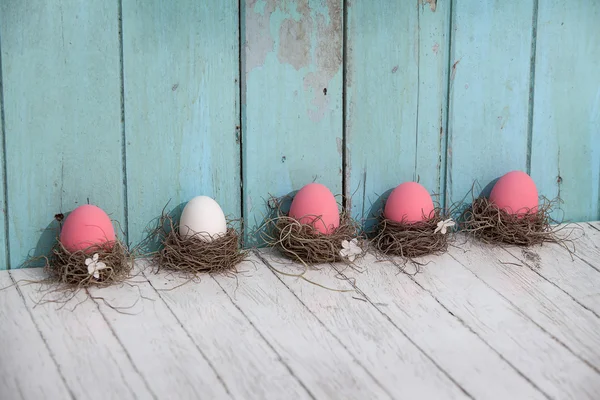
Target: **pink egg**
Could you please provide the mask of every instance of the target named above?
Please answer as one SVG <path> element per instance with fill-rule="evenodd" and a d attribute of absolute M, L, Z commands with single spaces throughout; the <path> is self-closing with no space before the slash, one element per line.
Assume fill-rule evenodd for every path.
<path fill-rule="evenodd" d="M 490 196 L 490 201 L 501 209 L 511 214 L 524 215 L 524 214 L 537 212 L 538 202 L 538 192 L 535 183 L 529 175 L 521 171 L 513 171 L 504 175 L 497 181 L 492 190 Z"/>
<path fill-rule="evenodd" d="M 386 202 L 384 213 L 385 218 L 397 222 L 410 223 L 414 223 L 429 219 L 433 215 L 434 205 L 430 194 L 423 186 L 415 182 L 407 182 L 401 184 L 393 190 Z"/>
<path fill-rule="evenodd" d="M 115 230 L 109 217 L 103 210 L 96 206 L 90 205 L 82 205 L 71 212 L 66 219 L 62 227 L 60 235 L 60 240 L 64 247 L 71 252 L 82 250 L 95 245 L 106 245 L 110 248 L 116 239 Z"/>
<path fill-rule="evenodd" d="M 305 186 L 294 196 L 289 213 L 289 216 L 296 219 L 303 224 L 310 224 L 321 233 L 326 234 L 331 233 L 339 226 L 340 220 L 340 216 L 337 204 L 335 198 L 331 192 L 326 186 L 316 183 L 312 183 Z"/>

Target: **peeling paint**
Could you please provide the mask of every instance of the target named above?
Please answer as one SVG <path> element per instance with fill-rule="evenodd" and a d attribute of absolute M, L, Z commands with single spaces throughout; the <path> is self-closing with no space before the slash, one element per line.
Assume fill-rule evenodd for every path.
<path fill-rule="evenodd" d="M 437 5 L 437 0 L 422 0 L 422 4 L 425 5 L 425 4 L 429 4 L 430 8 L 431 11 L 434 12 L 436 11 Z"/>
<path fill-rule="evenodd" d="M 460 62 L 462 58 L 454 62 L 454 64 L 452 66 L 451 80 L 454 80 L 456 73 L 457 67 Z"/>
<path fill-rule="evenodd" d="M 440 47 L 439 43 L 436 42 L 432 47 L 432 49 L 433 53 L 437 55 L 438 52 Z"/>
<path fill-rule="evenodd" d="M 328 18 L 328 22 L 325 15 L 318 13 L 316 17 L 317 23 L 317 33 L 318 41 L 315 53 L 315 62 L 317 70 L 306 75 L 304 82 L 304 88 L 312 88 L 313 96 L 312 104 L 316 108 L 309 109 L 308 114 L 312 121 L 317 122 L 323 118 L 328 108 L 329 100 L 329 96 L 319 96 L 321 88 L 330 86 L 329 83 L 340 70 L 342 63 L 342 10 L 341 3 L 337 0 L 327 0 Z"/>
<path fill-rule="evenodd" d="M 275 10 L 279 0 L 270 0 L 259 2 L 256 0 L 247 0 L 246 7 L 246 40 L 245 44 L 246 64 L 245 72 L 248 73 L 255 68 L 263 65 L 267 56 L 274 48 L 274 41 L 270 34 L 270 21 L 271 15 Z"/>
<path fill-rule="evenodd" d="M 340 155 L 340 157 L 343 153 L 343 142 L 342 138 L 338 137 L 336 137 L 337 149 L 337 150 Z"/>
<path fill-rule="evenodd" d="M 309 15 L 307 16 L 303 15 L 299 22 L 292 19 L 287 19 L 282 22 L 279 34 L 280 39 L 278 53 L 278 58 L 281 63 L 286 63 L 291 65 L 297 70 L 310 65 L 310 56 L 311 40 L 310 33 L 312 30 L 312 21 Z"/>
<path fill-rule="evenodd" d="M 510 108 L 507 106 L 505 106 L 502 111 L 502 113 L 499 117 L 498 115 L 498 120 L 500 124 L 500 130 L 503 130 L 510 117 Z"/>

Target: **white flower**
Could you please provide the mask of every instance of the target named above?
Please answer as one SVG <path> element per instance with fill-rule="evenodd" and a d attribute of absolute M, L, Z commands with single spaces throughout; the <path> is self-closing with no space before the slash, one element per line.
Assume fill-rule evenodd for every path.
<path fill-rule="evenodd" d="M 342 243 L 342 248 L 340 251 L 340 255 L 345 258 L 347 258 L 351 262 L 355 261 L 356 256 L 361 254 L 362 250 L 358 243 L 357 239 L 352 239 L 351 241 L 343 240 Z"/>
<path fill-rule="evenodd" d="M 447 219 L 443 221 L 440 221 L 437 225 L 437 227 L 434 232 L 435 233 L 441 232 L 441 234 L 445 234 L 447 233 L 447 229 L 452 227 L 455 226 L 455 222 L 451 219 Z"/>
<path fill-rule="evenodd" d="M 106 264 L 98 261 L 99 257 L 97 253 L 95 253 L 92 258 L 87 258 L 85 261 L 88 270 L 88 274 L 93 275 L 94 279 L 99 279 L 100 275 L 99 271 L 103 269 L 107 268 Z"/>

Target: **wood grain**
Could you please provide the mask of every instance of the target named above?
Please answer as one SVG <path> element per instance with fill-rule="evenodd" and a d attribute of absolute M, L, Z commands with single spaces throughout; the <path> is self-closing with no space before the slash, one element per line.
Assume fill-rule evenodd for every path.
<path fill-rule="evenodd" d="M 127 180 L 130 228 L 132 242 L 136 243 L 143 239 L 146 227 L 155 227 L 154 221 L 168 203 L 167 213 L 198 195 L 211 196 L 219 203 L 225 214 L 235 219 L 241 217 L 241 194 L 239 108 L 239 48 L 238 1 L 178 1 L 176 6 L 165 0 L 125 0 L 123 4 L 123 26 L 125 131 L 127 142 Z"/>
<path fill-rule="evenodd" d="M 367 299 L 375 307 L 392 322 L 395 328 L 411 338 L 410 339 L 473 398 L 499 399 L 514 398 L 541 399 L 545 397 L 509 364 L 501 353 L 497 353 L 484 340 L 459 318 L 441 304 L 424 289 L 407 275 L 400 273 L 399 268 L 392 263 L 377 260 L 374 255 L 368 254 L 357 263 L 359 270 L 333 265 L 344 277 L 355 280 L 357 288 Z M 436 258 L 427 268 L 445 269 L 445 263 Z"/>
<path fill-rule="evenodd" d="M 526 267 L 546 279 L 569 295 L 583 307 L 587 308 L 600 318 L 600 272 L 591 265 L 587 260 L 591 254 L 591 249 L 587 246 L 582 237 L 574 242 L 575 248 L 575 254 L 571 255 L 566 249 L 558 245 L 552 244 L 526 249 L 511 247 L 504 249 L 516 259 L 511 261 Z M 574 238 L 582 233 L 574 233 Z M 590 228 L 583 233 L 587 234 L 591 229 Z"/>
<path fill-rule="evenodd" d="M 445 159 L 445 118 L 448 45 L 449 2 L 441 2 L 434 12 L 425 2 L 417 7 L 411 2 L 397 2 L 392 5 L 385 2 L 357 2 L 350 2 L 347 8 L 348 25 L 346 79 L 345 85 L 346 95 L 346 195 L 351 197 L 351 209 L 353 217 L 369 219 L 376 215 L 382 205 L 381 197 L 404 181 L 418 180 L 431 192 L 440 193 Z"/>
<path fill-rule="evenodd" d="M 448 155 L 447 196 L 451 203 L 462 200 L 471 189 L 476 179 L 483 189 L 493 180 L 510 171 L 517 169 L 525 171 L 527 167 L 528 141 L 527 137 L 530 78 L 531 41 L 534 0 L 515 2 L 482 2 L 478 0 L 454 0 L 452 8 L 452 29 L 450 84 L 450 102 L 448 126 Z"/>
<path fill-rule="evenodd" d="M 175 393 L 181 398 L 230 398 L 229 391 L 201 350 L 192 340 L 179 321 L 172 313 L 166 304 L 161 300 L 156 291 L 141 274 L 129 281 L 129 285 L 114 286 L 102 289 L 90 289 L 90 293 L 95 297 L 100 311 L 104 316 L 118 339 L 127 350 L 130 358 L 146 381 L 155 398 L 170 398 Z M 142 318 L 135 317 L 142 314 Z"/>
<path fill-rule="evenodd" d="M 581 249 L 577 254 L 578 257 L 591 264 L 596 270 L 600 271 L 600 222 L 592 222 L 585 225 L 592 229 L 585 229 L 585 235 L 578 240 L 575 245 Z"/>
<path fill-rule="evenodd" d="M 205 276 L 176 288 L 183 281 L 165 273 L 156 274 L 147 272 L 144 274 L 158 291 L 159 295 L 176 317 L 197 347 L 201 348 L 229 389 L 233 398 L 242 399 L 258 398 L 263 399 L 271 399 L 292 398 L 297 399 L 310 398 L 308 393 L 290 372 L 287 364 L 229 298 L 228 296 L 212 278 Z"/>
<path fill-rule="evenodd" d="M 6 226 L 7 207 L 5 195 L 6 181 L 7 178 L 5 172 L 5 152 L 4 111 L 3 88 L 2 65 L 2 28 L 0 25 L 0 138 L 2 145 L 0 149 L 0 166 L 2 169 L 2 176 L 0 192 L 0 214 L 0 271 L 9 268 L 9 260 L 7 252 L 8 238 L 6 237 L 7 225 Z M 0 7 L 0 22 L 2 18 L 2 10 Z"/>
<path fill-rule="evenodd" d="M 13 281 L 8 272 L 1 272 L 0 277 L 0 328 L 0 347 L 2 355 L 0 359 L 0 397 L 8 399 L 20 399 L 51 398 L 62 399 L 73 398 L 54 359 L 30 315 L 17 286 L 13 286 Z"/>
<path fill-rule="evenodd" d="M 376 399 L 390 397 L 370 373 L 358 362 L 357 357 L 344 347 L 328 328 L 321 323 L 269 269 L 253 255 L 250 260 L 240 265 L 238 269 L 245 272 L 237 275 L 237 279 L 220 276 L 215 277 L 217 281 L 249 320 L 289 366 L 292 372 L 303 384 L 313 398 Z"/>
<path fill-rule="evenodd" d="M 91 2 L 83 0 L 31 1 L 6 0 L 0 3 L 0 27 L 5 124 L 10 256 L 10 267 L 17 268 L 30 255 L 47 254 L 59 231 L 53 217 L 58 213 L 66 213 L 88 201 L 102 208 L 125 228 L 124 209 L 121 108 L 119 99 L 121 90 L 118 1 Z"/>
<path fill-rule="evenodd" d="M 563 201 L 554 216 L 559 219 L 566 218 L 572 221 L 596 220 L 600 218 L 600 77 L 597 72 L 600 68 L 600 29 L 597 22 L 600 18 L 600 2 L 593 0 L 585 0 L 570 4 L 559 0 L 539 1 L 535 73 L 535 83 L 531 156 L 531 172 L 540 192 L 551 198 L 560 197 Z"/>
<path fill-rule="evenodd" d="M 424 0 L 419 8 L 419 25 L 418 38 L 419 46 L 418 107 L 417 111 L 418 125 L 416 142 L 417 146 L 415 169 L 417 180 L 433 193 L 439 194 L 439 200 L 442 205 L 445 200 L 444 184 L 446 171 L 447 153 L 447 117 L 449 68 L 451 20 L 451 1 Z"/>
<path fill-rule="evenodd" d="M 247 0 L 242 2 L 242 37 L 244 45 L 242 100 L 244 210 L 247 234 L 254 233 L 256 227 L 261 225 L 267 214 L 266 201 L 269 195 L 284 196 L 315 180 L 327 186 L 335 194 L 342 194 L 342 26 L 343 16 L 341 0 L 263 1 Z M 250 244 L 257 242 L 257 236 L 249 235 Z"/>
<path fill-rule="evenodd" d="M 592 331 L 600 320 L 574 302 L 556 288 L 527 268 L 506 265 L 491 257 L 491 253 L 479 245 L 465 243 L 459 248 L 440 257 L 444 268 L 427 268 L 426 273 L 415 276 L 416 281 L 429 291 L 454 314 L 461 319 L 518 370 L 526 376 L 541 390 L 551 398 L 594 399 L 600 395 L 600 375 L 594 365 L 597 360 L 598 331 Z M 583 353 L 584 349 L 591 354 Z"/>
<path fill-rule="evenodd" d="M 349 291 L 343 292 L 328 290 L 298 278 L 275 273 L 277 278 L 285 284 L 311 313 L 335 336 L 378 381 L 393 398 L 469 398 L 467 394 L 447 376 L 447 371 L 442 370 L 407 337 L 405 333 L 396 329 L 387 318 L 355 291 L 349 281 L 340 278 L 339 273 L 331 265 L 320 265 L 306 273 L 305 277 L 311 281 L 332 289 Z M 280 257 L 275 258 L 262 251 L 261 255 L 274 269 L 299 274 L 299 268 L 285 263 Z"/>
<path fill-rule="evenodd" d="M 63 303 L 73 294 L 66 292 L 50 293 L 51 287 L 42 287 L 38 284 L 28 284 L 27 280 L 37 281 L 46 277 L 41 269 L 22 269 L 9 272 L 17 283 L 36 327 L 47 346 L 74 398 L 99 399 L 122 399 L 153 398 L 152 393 L 128 355 L 128 351 L 121 344 L 94 303 L 84 291 L 79 291 L 69 302 Z M 47 300 L 56 300 L 60 303 L 37 304 Z M 53 383 L 59 387 L 61 383 Z M 28 372 L 27 377 L 33 376 Z"/>
<path fill-rule="evenodd" d="M 570 296 L 528 266 L 517 266 L 509 263 L 516 261 L 511 256 L 506 262 L 500 257 L 488 260 L 495 250 L 487 246 L 465 244 L 461 250 L 451 251 L 452 256 L 460 262 L 476 276 L 496 291 L 544 330 L 554 337 L 576 355 L 587 362 L 600 372 L 600 319 L 591 312 L 580 305 Z M 540 256 L 546 251 L 546 247 L 530 249 L 529 257 L 534 259 L 536 254 Z M 568 264 L 563 264 L 562 268 L 568 268 Z M 489 261 L 482 264 L 484 259 Z M 550 259 L 549 263 L 555 261 Z"/>

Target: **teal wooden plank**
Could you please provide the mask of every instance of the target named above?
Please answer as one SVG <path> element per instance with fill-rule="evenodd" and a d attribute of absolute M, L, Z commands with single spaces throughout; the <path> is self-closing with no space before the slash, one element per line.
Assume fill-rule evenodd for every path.
<path fill-rule="evenodd" d="M 475 180 L 483 187 L 505 173 L 515 169 L 526 170 L 528 153 L 528 127 L 532 23 L 533 19 L 534 0 L 516 2 L 504 1 L 454 0 L 452 8 L 450 86 L 447 192 L 450 202 L 461 201 L 470 190 Z"/>
<path fill-rule="evenodd" d="M 5 149 L 4 145 L 5 141 L 4 130 L 4 113 L 3 88 L 2 65 L 2 39 L 0 35 L 0 145 L 0 164 L 2 180 L 0 182 L 1 185 L 0 190 L 0 210 L 3 210 L 0 214 L 0 270 L 8 269 L 9 265 L 9 262 L 7 254 L 6 229 L 6 220 L 7 208 L 5 200 L 5 186 L 6 182 L 5 167 Z M 1 20 L 1 13 L 0 15 L 0 22 Z"/>
<path fill-rule="evenodd" d="M 219 203 L 227 216 L 239 219 L 241 212 L 239 122 L 239 33 L 237 0 L 217 0 L 200 2 L 191 0 L 174 2 L 163 0 L 124 0 L 123 5 L 123 42 L 125 106 L 125 127 L 127 143 L 127 174 L 130 235 L 134 244 L 144 237 L 144 231 L 160 213 L 170 200 L 168 212 L 198 195 L 211 196 Z"/>
<path fill-rule="evenodd" d="M 242 23 L 245 48 L 244 64 L 245 78 L 242 90 L 244 189 L 244 212 L 249 233 L 261 224 L 267 213 L 266 201 L 269 195 L 285 195 L 315 180 L 329 187 L 334 194 L 342 194 L 342 56 L 343 20 L 341 0 L 316 1 L 269 0 L 265 1 L 248 0 L 243 3 Z"/>
<path fill-rule="evenodd" d="M 371 219 L 382 205 L 380 201 L 384 195 L 403 181 L 418 180 L 431 192 L 441 193 L 445 162 L 445 129 L 447 86 L 449 3 L 423 2 L 417 7 L 411 2 L 356 2 L 348 5 L 346 104 L 347 114 L 346 122 L 347 152 L 346 163 L 347 191 L 352 197 L 352 213 L 355 217 Z"/>
<path fill-rule="evenodd" d="M 550 198 L 560 196 L 564 203 L 554 216 L 574 221 L 600 220 L 600 24 L 600 2 L 593 0 L 584 0 L 576 2 L 553 1 L 540 1 L 539 7 L 536 54 L 534 104 L 531 158 L 531 172 L 540 192 Z"/>
<path fill-rule="evenodd" d="M 57 226 L 53 221 L 55 213 L 66 212 L 88 201 L 101 207 L 114 219 L 124 223 L 121 108 L 119 99 L 121 91 L 119 37 L 119 12 L 117 0 L 91 2 L 84 0 L 29 1 L 5 0 L 0 3 L 0 35 L 2 42 L 2 69 L 4 96 L 10 255 L 11 268 L 18 267 L 27 256 L 48 252 L 57 234 Z"/>
<path fill-rule="evenodd" d="M 415 168 L 418 180 L 431 192 L 439 194 L 438 201 L 443 204 L 445 195 L 444 184 L 446 165 L 447 114 L 448 74 L 448 59 L 450 51 L 450 27 L 451 9 L 449 1 L 433 1 L 423 1 L 419 11 L 419 75 L 418 118 L 418 132 Z"/>

